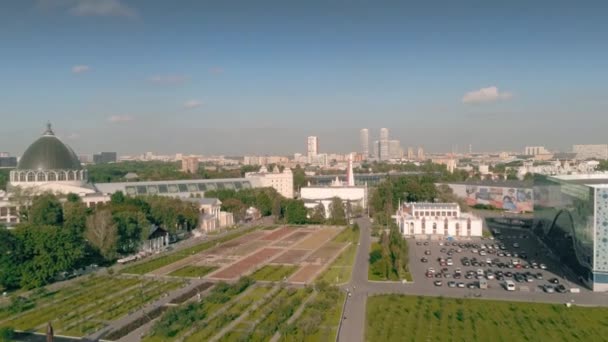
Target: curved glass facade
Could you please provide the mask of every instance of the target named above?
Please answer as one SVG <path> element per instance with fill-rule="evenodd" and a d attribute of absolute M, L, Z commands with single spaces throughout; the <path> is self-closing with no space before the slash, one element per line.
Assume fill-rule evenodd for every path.
<path fill-rule="evenodd" d="M 547 176 L 536 176 L 534 188 L 534 230 L 556 254 L 564 264 L 576 273 L 579 279 L 583 281 L 595 291 L 608 291 L 608 177 L 604 174 L 589 174 L 585 175 Z"/>

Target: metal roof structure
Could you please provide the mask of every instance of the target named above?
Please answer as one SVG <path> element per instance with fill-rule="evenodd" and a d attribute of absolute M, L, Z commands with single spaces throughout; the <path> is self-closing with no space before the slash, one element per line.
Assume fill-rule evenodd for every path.
<path fill-rule="evenodd" d="M 210 179 L 188 180 L 158 181 L 125 182 L 119 183 L 96 183 L 95 187 L 99 192 L 107 194 L 112 194 L 120 190 L 127 195 L 133 196 L 142 195 L 160 195 L 165 196 L 188 197 L 192 194 L 215 190 L 234 190 L 249 189 L 253 186 L 247 178 L 231 178 L 229 179 Z"/>
<path fill-rule="evenodd" d="M 47 129 L 42 136 L 29 146 L 21 158 L 17 166 L 17 170 L 81 170 L 82 166 L 78 158 L 71 148 L 66 145 L 57 138 L 51 128 L 49 123 Z"/>

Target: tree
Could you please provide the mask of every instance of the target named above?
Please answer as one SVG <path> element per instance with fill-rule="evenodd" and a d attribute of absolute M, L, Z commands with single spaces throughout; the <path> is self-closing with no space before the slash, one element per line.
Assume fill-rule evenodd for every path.
<path fill-rule="evenodd" d="M 297 191 L 306 185 L 306 177 L 304 169 L 303 170 L 299 164 L 298 164 L 294 170 L 293 168 L 293 184 L 294 188 Z"/>
<path fill-rule="evenodd" d="M 326 218 L 325 210 L 325 206 L 321 203 L 319 203 L 315 208 L 314 207 L 310 216 L 310 221 L 311 223 L 320 224 L 324 223 Z"/>
<path fill-rule="evenodd" d="M 122 191 L 117 191 L 111 195 L 111 203 L 114 204 L 121 204 L 125 202 L 125 196 Z"/>
<path fill-rule="evenodd" d="M 256 204 L 255 206 L 259 209 L 262 216 L 267 216 L 271 215 L 273 203 L 271 197 L 265 192 L 261 191 L 257 193 L 255 200 Z"/>
<path fill-rule="evenodd" d="M 87 209 L 84 203 L 80 199 L 78 196 L 75 201 L 68 200 L 63 207 L 64 218 L 63 227 L 72 231 L 76 234 L 82 234 L 86 227 L 87 213 Z"/>
<path fill-rule="evenodd" d="M 150 226 L 150 222 L 146 218 L 144 214 L 140 212 L 122 211 L 123 212 L 114 213 L 113 216 L 114 222 L 117 224 L 118 238 L 117 252 L 121 254 L 130 254 L 138 251 L 141 244 L 147 237 Z"/>
<path fill-rule="evenodd" d="M 23 259 L 21 256 L 22 250 L 22 245 L 20 240 L 10 231 L 4 227 L 0 227 L 0 287 L 7 289 L 17 288 L 19 285 L 21 274 L 21 266 Z"/>
<path fill-rule="evenodd" d="M 97 211 L 86 220 L 86 227 L 85 238 L 91 245 L 95 249 L 107 260 L 113 260 L 116 256 L 118 237 L 117 226 L 113 219 L 110 211 L 106 209 L 102 209 Z"/>
<path fill-rule="evenodd" d="M 80 237 L 75 235 L 69 230 L 54 226 L 42 226 L 30 224 L 24 224 L 15 229 L 15 233 L 21 241 L 23 248 L 21 271 L 21 276 L 20 285 L 26 288 L 33 288 L 42 286 L 52 281 L 59 272 L 64 271 L 71 270 L 79 266 L 85 255 L 85 245 Z"/>
<path fill-rule="evenodd" d="M 285 206 L 283 211 L 286 222 L 292 224 L 303 224 L 307 223 L 307 211 L 303 201 L 299 200 L 291 199 L 286 201 Z"/>
<path fill-rule="evenodd" d="M 337 197 L 334 197 L 329 207 L 330 213 L 330 223 L 334 225 L 342 225 L 346 224 L 346 214 L 344 209 L 344 205 L 341 199 Z"/>
<path fill-rule="evenodd" d="M 245 212 L 247 209 L 246 205 L 240 200 L 236 198 L 230 198 L 222 202 L 222 209 L 229 212 L 233 213 L 235 221 L 237 222 L 243 220 L 245 215 Z"/>
<path fill-rule="evenodd" d="M 61 226 L 63 223 L 63 210 L 60 202 L 54 194 L 46 193 L 33 198 L 31 206 L 27 210 L 27 214 L 28 222 L 35 225 L 44 225 Z"/>

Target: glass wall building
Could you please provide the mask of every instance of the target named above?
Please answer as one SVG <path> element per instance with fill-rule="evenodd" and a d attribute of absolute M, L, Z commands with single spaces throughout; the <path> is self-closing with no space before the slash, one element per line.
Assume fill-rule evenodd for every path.
<path fill-rule="evenodd" d="M 536 176 L 534 187 L 534 231 L 560 259 L 562 263 L 576 273 L 579 280 L 595 291 L 608 291 L 608 174 L 589 174 L 588 175 Z"/>

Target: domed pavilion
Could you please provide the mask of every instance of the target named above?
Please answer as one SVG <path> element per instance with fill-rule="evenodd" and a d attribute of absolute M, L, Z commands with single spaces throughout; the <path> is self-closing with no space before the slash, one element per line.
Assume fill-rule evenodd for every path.
<path fill-rule="evenodd" d="M 41 137 L 29 146 L 20 159 L 16 169 L 10 172 L 10 185 L 12 188 L 19 187 L 25 190 L 31 190 L 34 192 L 43 192 L 48 191 L 65 194 L 69 193 L 84 194 L 96 192 L 87 185 L 88 177 L 87 171 L 83 168 L 78 158 L 72 149 L 61 141 L 54 133 L 49 122 L 46 130 Z"/>

